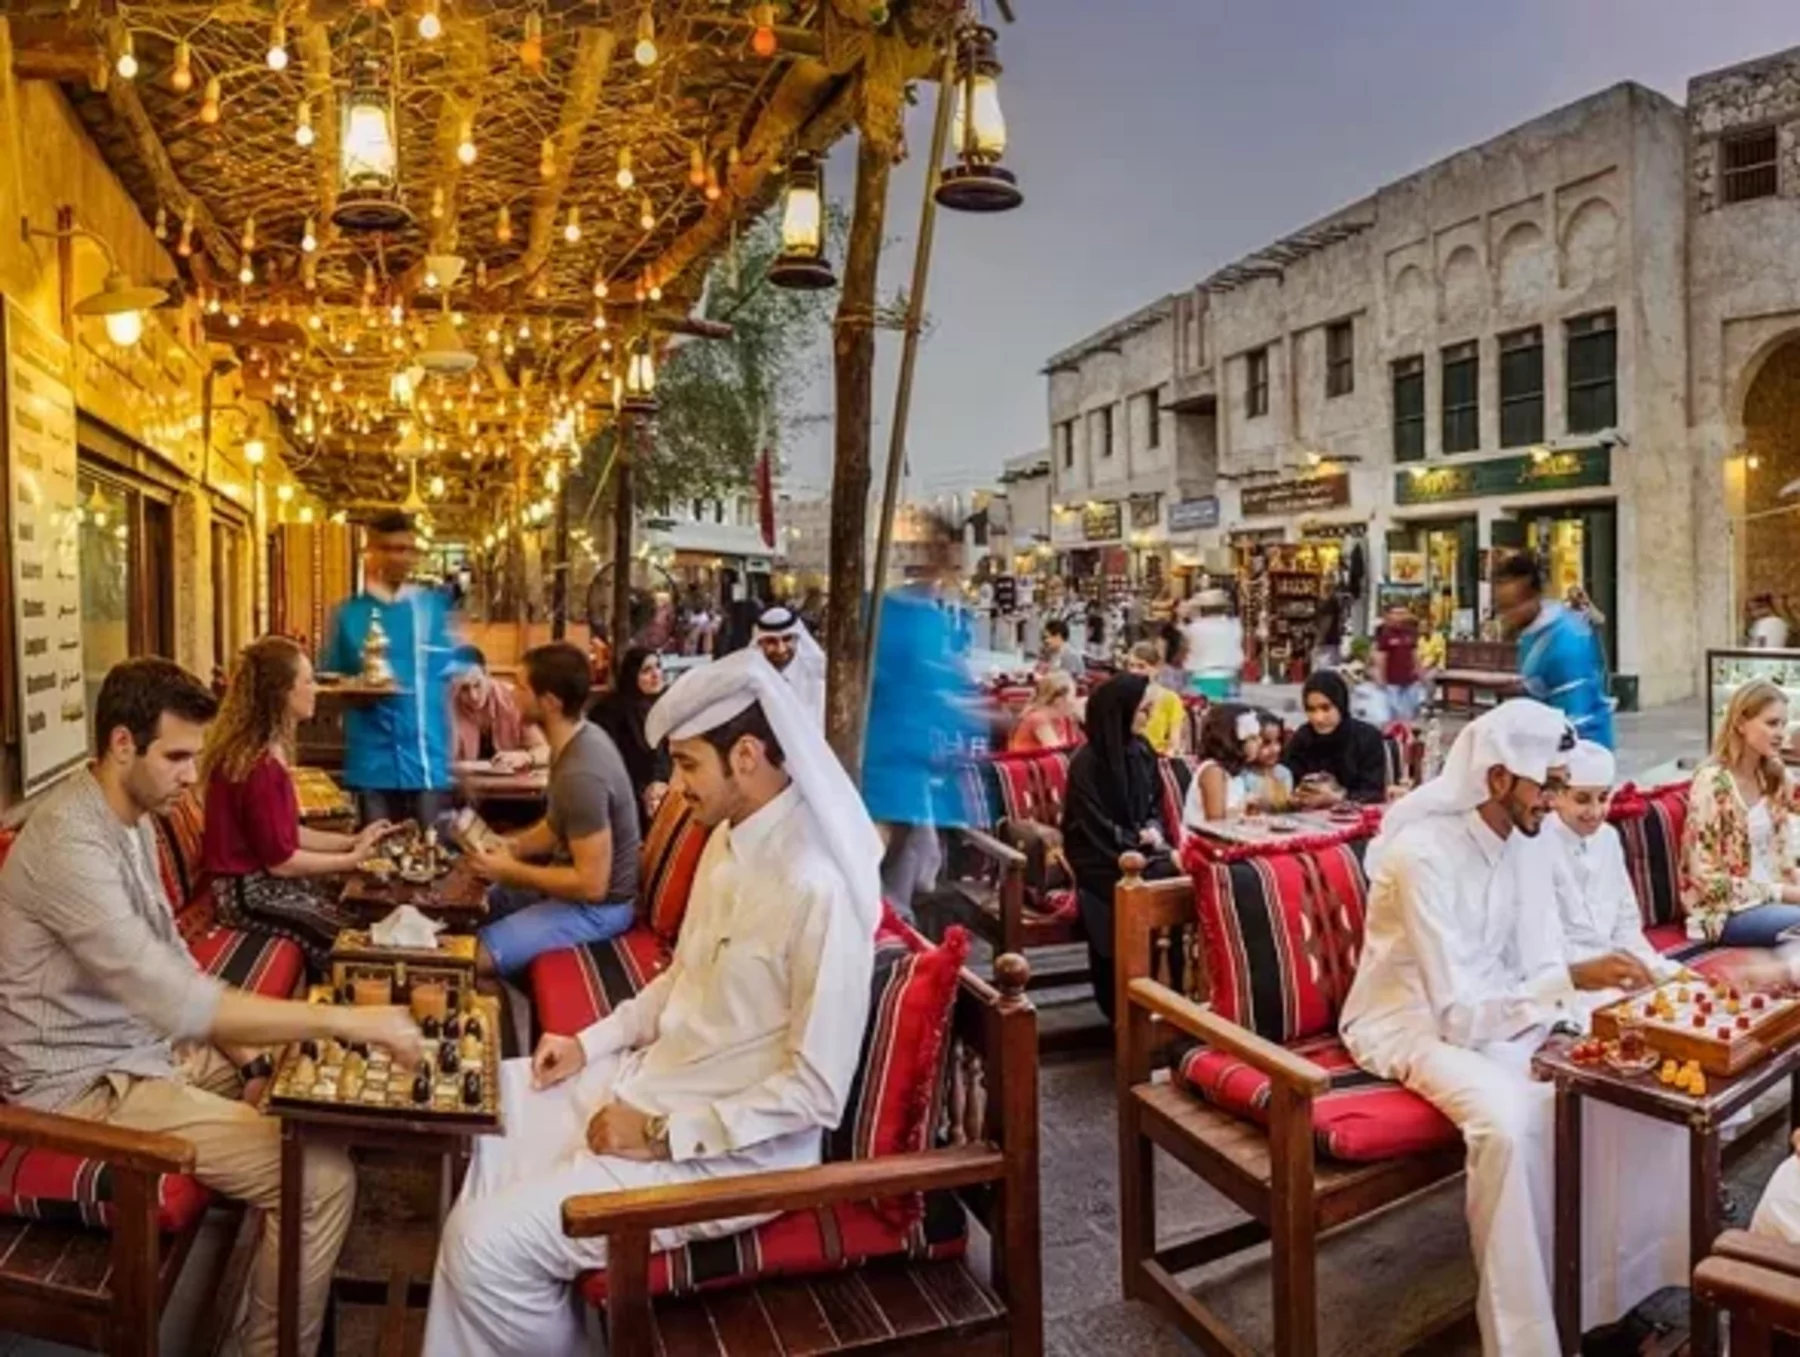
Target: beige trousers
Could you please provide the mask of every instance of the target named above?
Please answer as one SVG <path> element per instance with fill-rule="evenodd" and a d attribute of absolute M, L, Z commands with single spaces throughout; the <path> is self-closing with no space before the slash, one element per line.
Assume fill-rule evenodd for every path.
<path fill-rule="evenodd" d="M 275 1357 L 280 1261 L 281 1125 L 238 1099 L 243 1087 L 233 1064 L 211 1046 L 196 1046 L 186 1053 L 178 1079 L 154 1079 L 112 1074 L 67 1110 L 68 1114 L 117 1126 L 178 1136 L 195 1146 L 197 1179 L 222 1195 L 263 1210 L 263 1224 L 247 1302 L 226 1351 L 249 1357 Z M 336 1261 L 353 1216 L 355 1173 L 347 1153 L 337 1147 L 306 1146 L 300 1269 L 300 1352 L 316 1353 Z"/>

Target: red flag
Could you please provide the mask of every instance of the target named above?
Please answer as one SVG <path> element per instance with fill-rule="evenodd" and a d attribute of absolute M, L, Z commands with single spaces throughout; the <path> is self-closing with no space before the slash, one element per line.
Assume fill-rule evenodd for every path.
<path fill-rule="evenodd" d="M 772 458 L 771 452 L 765 448 L 758 460 L 755 471 L 755 484 L 758 500 L 758 518 L 762 540 L 767 548 L 773 549 L 776 541 L 776 528 Z"/>

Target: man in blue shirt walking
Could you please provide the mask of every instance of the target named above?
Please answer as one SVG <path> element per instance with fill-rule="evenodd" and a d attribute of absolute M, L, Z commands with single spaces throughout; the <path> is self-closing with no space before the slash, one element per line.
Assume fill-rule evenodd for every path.
<path fill-rule="evenodd" d="M 1518 553 L 1505 560 L 1496 571 L 1494 588 L 1495 612 L 1510 635 L 1517 635 L 1519 648 L 1518 668 L 1527 695 L 1564 712 L 1579 737 L 1613 749 L 1615 744 L 1613 715 L 1599 642 L 1586 618 L 1557 602 L 1543 598 L 1543 576 L 1539 564 L 1530 553 Z"/>
<path fill-rule="evenodd" d="M 457 644 L 450 628 L 448 600 L 442 591 L 409 582 L 419 556 L 412 518 L 397 510 L 381 514 L 368 525 L 364 590 L 344 602 L 335 613 L 319 667 L 351 676 L 361 672 L 363 646 L 373 619 L 378 616 L 390 642 L 388 657 L 398 690 L 394 695 L 349 706 L 345 714 L 346 749 L 343 781 L 357 795 L 364 822 L 413 818 L 428 826 L 448 806 L 450 733 L 448 686 Z"/>

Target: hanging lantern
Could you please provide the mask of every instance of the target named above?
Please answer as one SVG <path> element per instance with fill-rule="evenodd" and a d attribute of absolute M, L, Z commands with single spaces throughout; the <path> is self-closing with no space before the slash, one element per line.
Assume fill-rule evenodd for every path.
<path fill-rule="evenodd" d="M 633 345 L 624 379 L 614 383 L 615 406 L 621 412 L 647 416 L 655 413 L 659 407 L 655 394 L 656 375 L 653 358 L 647 340 Z"/>
<path fill-rule="evenodd" d="M 392 101 L 379 63 L 369 59 L 359 69 L 343 108 L 339 174 L 339 198 L 331 217 L 342 230 L 391 232 L 410 224 L 412 215 L 399 198 L 398 161 Z"/>
<path fill-rule="evenodd" d="M 837 279 L 825 255 L 822 173 L 818 160 L 810 154 L 800 153 L 791 161 L 783 194 L 781 221 L 781 252 L 767 271 L 768 282 L 790 289 L 816 290 L 835 286 Z"/>
<path fill-rule="evenodd" d="M 998 80 L 1001 70 L 995 52 L 995 31 L 976 24 L 966 29 L 959 39 L 955 85 L 940 94 L 953 100 L 950 138 L 956 162 L 943 168 L 935 200 L 948 209 L 976 212 L 1006 211 L 1019 206 L 1023 199 L 1014 175 L 1000 164 L 1008 139 L 999 99 Z"/>

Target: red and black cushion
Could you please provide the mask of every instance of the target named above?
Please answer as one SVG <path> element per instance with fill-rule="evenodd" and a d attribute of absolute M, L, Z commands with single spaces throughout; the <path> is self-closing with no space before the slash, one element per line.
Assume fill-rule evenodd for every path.
<path fill-rule="evenodd" d="M 1186 801 L 1196 767 L 1195 758 L 1187 756 L 1165 756 L 1157 759 L 1160 813 L 1165 837 L 1170 844 L 1179 844 L 1182 838 Z"/>
<path fill-rule="evenodd" d="M 1689 783 L 1673 783 L 1634 795 L 1616 798 L 1612 821 L 1618 830 L 1626 862 L 1646 928 L 1679 923 L 1684 919 L 1680 898 L 1681 843 L 1687 815 Z"/>
<path fill-rule="evenodd" d="M 639 900 L 638 919 L 671 945 L 677 940 L 701 857 L 712 830 L 701 823 L 684 797 L 670 793 L 663 800 L 645 838 L 640 853 Z"/>
<path fill-rule="evenodd" d="M 1362 941 L 1368 885 L 1362 866 L 1362 841 L 1336 843 L 1307 851 L 1268 852 L 1231 861 L 1191 860 L 1203 962 L 1213 1008 L 1223 1017 L 1281 1045 L 1335 1030 L 1339 1011 L 1354 975 Z"/>
<path fill-rule="evenodd" d="M 77 1155 L 0 1143 L 0 1215 L 89 1228 L 108 1228 L 114 1223 L 113 1171 L 105 1162 Z M 194 1225 L 211 1200 L 211 1193 L 196 1179 L 184 1174 L 161 1175 L 158 1182 L 158 1225 L 164 1232 L 181 1232 Z"/>
<path fill-rule="evenodd" d="M 1311 1102 L 1315 1143 L 1320 1153 L 1347 1162 L 1369 1162 L 1404 1157 L 1456 1144 L 1461 1136 L 1455 1125 L 1428 1101 L 1399 1084 L 1378 1078 L 1360 1068 L 1334 1034 L 1323 1034 L 1290 1044 L 1289 1050 L 1319 1065 L 1329 1075 L 1330 1087 Z M 1177 1077 L 1191 1091 L 1221 1109 L 1265 1126 L 1269 1124 L 1270 1078 L 1232 1054 L 1201 1046 L 1190 1050 L 1177 1067 Z"/>
<path fill-rule="evenodd" d="M 1395 721 L 1382 730 L 1386 775 L 1386 784 L 1390 787 L 1413 781 L 1413 756 L 1417 741 L 1415 733 L 1410 725 L 1403 721 Z"/>
<path fill-rule="evenodd" d="M 640 923 L 621 935 L 609 940 L 542 954 L 531 962 L 529 976 L 535 1016 L 543 1031 L 573 1036 L 612 1012 L 616 1007 L 631 998 L 667 967 L 673 955 L 667 944 L 648 927 Z"/>
<path fill-rule="evenodd" d="M 300 947 L 288 938 L 222 926 L 211 926 L 185 938 L 190 953 L 202 969 L 238 989 L 267 997 L 285 999 L 295 996 L 305 969 L 305 957 Z"/>

